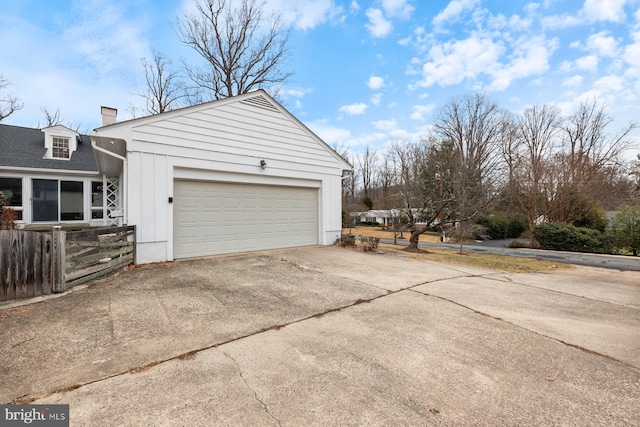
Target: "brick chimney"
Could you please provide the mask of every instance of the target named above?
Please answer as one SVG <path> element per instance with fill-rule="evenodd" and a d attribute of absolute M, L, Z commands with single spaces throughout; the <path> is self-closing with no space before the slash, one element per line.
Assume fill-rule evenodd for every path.
<path fill-rule="evenodd" d="M 101 109 L 102 122 L 102 126 L 106 126 L 112 124 L 116 122 L 117 110 L 117 109 L 109 107 L 102 106 Z"/>

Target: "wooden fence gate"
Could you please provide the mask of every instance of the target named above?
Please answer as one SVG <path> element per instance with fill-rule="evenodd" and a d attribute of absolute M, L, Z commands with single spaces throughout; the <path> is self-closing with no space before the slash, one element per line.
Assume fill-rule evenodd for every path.
<path fill-rule="evenodd" d="M 37 296 L 52 293 L 51 257 L 53 248 L 52 233 L 45 233 L 32 231 L 12 230 L 0 230 L 0 301 Z"/>

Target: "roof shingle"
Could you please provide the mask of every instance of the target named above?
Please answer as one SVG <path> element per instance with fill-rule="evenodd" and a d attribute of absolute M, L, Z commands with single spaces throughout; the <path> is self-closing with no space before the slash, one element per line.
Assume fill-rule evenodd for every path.
<path fill-rule="evenodd" d="M 70 160 L 47 159 L 43 158 L 46 152 L 44 141 L 44 133 L 39 129 L 0 124 L 0 167 L 12 167 L 85 171 L 98 171 L 89 135 L 79 135 L 77 150 L 72 155 Z"/>

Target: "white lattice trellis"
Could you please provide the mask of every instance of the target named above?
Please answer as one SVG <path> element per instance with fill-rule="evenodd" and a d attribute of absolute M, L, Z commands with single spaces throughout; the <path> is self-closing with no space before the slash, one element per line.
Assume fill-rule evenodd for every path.
<path fill-rule="evenodd" d="M 119 180 L 118 178 L 108 178 L 106 180 L 107 186 L 106 184 L 107 219 L 108 225 L 121 225 L 122 215 Z"/>

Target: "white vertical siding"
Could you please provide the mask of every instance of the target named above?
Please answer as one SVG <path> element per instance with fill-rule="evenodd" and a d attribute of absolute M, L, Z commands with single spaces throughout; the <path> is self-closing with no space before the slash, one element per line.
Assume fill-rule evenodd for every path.
<path fill-rule="evenodd" d="M 341 175 L 346 163 L 340 159 L 307 129 L 286 113 L 275 106 L 263 108 L 272 101 L 258 92 L 259 102 L 245 102 L 248 97 L 220 101 L 115 125 L 111 134 L 127 138 L 128 180 L 128 222 L 138 227 L 138 262 L 173 260 L 173 206 L 167 199 L 172 196 L 174 178 L 308 187 L 318 187 L 318 243 L 332 244 L 341 231 Z M 110 126 L 98 130 L 100 136 L 110 136 Z M 268 162 L 265 170 L 260 169 L 260 159 Z"/>

